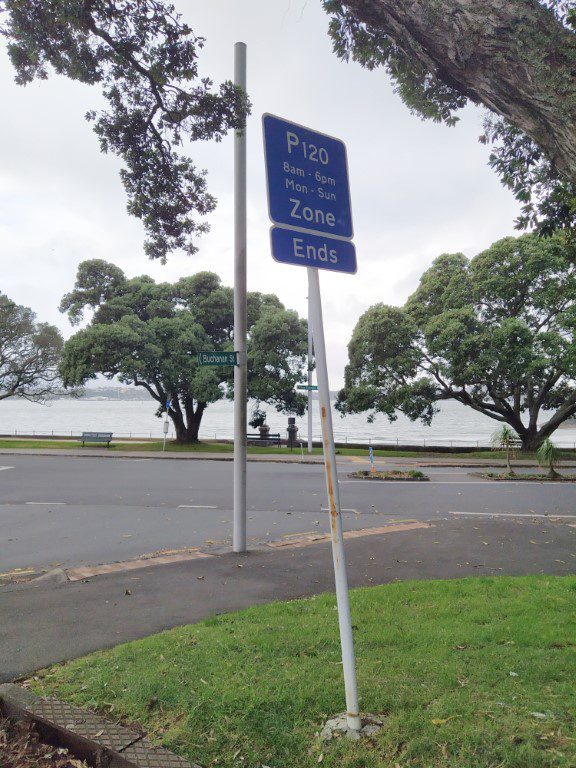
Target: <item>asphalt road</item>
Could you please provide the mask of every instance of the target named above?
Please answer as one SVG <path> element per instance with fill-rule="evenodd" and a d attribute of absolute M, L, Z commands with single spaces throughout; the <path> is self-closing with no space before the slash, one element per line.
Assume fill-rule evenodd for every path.
<path fill-rule="evenodd" d="M 171 461 L 137 458 L 108 460 L 66 457 L 2 456 L 0 471 L 0 574 L 20 569 L 38 572 L 52 569 L 124 561 L 160 551 L 199 547 L 213 552 L 229 548 L 232 522 L 232 463 L 203 461 Z M 366 464 L 347 460 L 338 464 L 345 529 L 373 528 L 394 521 L 410 519 L 430 521 L 454 518 L 455 513 L 472 516 L 562 515 L 565 522 L 576 521 L 576 486 L 554 484 L 493 483 L 476 478 L 463 468 L 426 468 L 432 483 L 382 483 L 350 480 L 347 473 Z M 318 465 L 252 463 L 248 467 L 248 536 L 252 546 L 293 534 L 327 531 L 323 466 Z"/>

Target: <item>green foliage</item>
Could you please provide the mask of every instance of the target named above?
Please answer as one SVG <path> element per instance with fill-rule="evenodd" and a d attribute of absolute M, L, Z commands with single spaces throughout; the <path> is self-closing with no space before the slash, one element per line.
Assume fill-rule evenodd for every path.
<path fill-rule="evenodd" d="M 255 407 L 252 412 L 251 417 L 249 421 L 249 426 L 255 429 L 260 427 L 266 424 L 266 418 L 267 416 L 266 412 L 257 407 Z"/>
<path fill-rule="evenodd" d="M 60 333 L 56 327 L 48 324 L 36 322 L 36 315 L 31 309 L 16 304 L 0 292 L 0 400 L 12 397 L 18 397 L 37 402 L 41 402 L 50 394 L 56 391 L 60 384 L 57 368 L 62 353 L 63 341 Z"/>
<path fill-rule="evenodd" d="M 562 456 L 560 449 L 558 449 L 550 439 L 545 439 L 538 449 L 536 454 L 540 466 L 548 468 L 550 477 L 558 477 L 555 467 L 560 463 Z"/>
<path fill-rule="evenodd" d="M 546 239 L 533 235 L 502 239 L 470 261 L 460 254 L 443 254 L 421 278 L 419 287 L 402 308 L 375 304 L 359 320 L 349 345 L 349 361 L 345 375 L 345 387 L 336 406 L 344 413 L 367 411 L 384 413 L 393 421 L 398 410 L 429 425 L 438 401 L 454 399 L 514 429 L 527 449 L 537 447 L 557 426 L 576 412 L 576 275 L 574 246 L 561 235 Z M 547 423 L 537 428 L 538 415 L 544 410 L 554 410 Z"/>
<path fill-rule="evenodd" d="M 468 90 L 458 86 L 442 65 L 421 48 L 420 41 L 405 28 L 405 37 L 400 44 L 393 31 L 403 24 L 380 5 L 376 14 L 381 21 L 377 26 L 361 22 L 344 0 L 323 0 L 324 9 L 330 16 L 329 30 L 336 56 L 347 61 L 351 59 L 370 70 L 381 67 L 386 71 L 399 95 L 411 112 L 423 118 L 453 126 L 459 119 L 456 113 L 471 100 L 475 101 Z M 576 180 L 562 177 L 539 146 L 524 132 L 495 112 L 487 111 L 483 133 L 479 141 L 492 145 L 489 162 L 505 186 L 512 190 L 523 210 L 516 223 L 519 229 L 536 228 L 546 236 L 557 230 L 576 228 Z M 540 0 L 540 4 L 552 9 L 559 24 L 571 31 L 576 31 L 576 5 L 573 0 Z M 414 13 L 421 14 L 426 10 L 430 15 L 429 23 L 434 24 L 433 14 L 444 10 L 435 11 L 430 3 L 414 5 Z M 523 47 L 529 49 L 531 40 L 527 37 Z M 490 111 L 494 107 L 489 101 L 484 104 Z M 491 47 L 501 44 L 496 38 Z M 501 99 L 506 102 L 506 93 L 501 93 Z"/>
<path fill-rule="evenodd" d="M 504 424 L 491 435 L 491 442 L 492 448 L 497 451 L 502 450 L 508 451 L 514 444 L 517 439 L 518 441 L 518 436 L 508 425 Z"/>
<path fill-rule="evenodd" d="M 16 72 L 16 82 L 25 85 L 37 79 L 46 79 L 51 71 L 89 85 L 99 85 L 108 104 L 108 110 L 88 113 L 103 152 L 115 152 L 125 163 L 120 174 L 128 196 L 128 212 L 142 220 L 148 236 L 145 249 L 149 257 L 164 260 L 170 251 L 180 247 L 193 254 L 196 250 L 195 237 L 207 229 L 206 223 L 198 221 L 193 214 L 205 215 L 215 208 L 215 200 L 207 191 L 204 171 L 198 170 L 190 159 L 175 151 L 185 140 L 221 140 L 228 130 L 242 128 L 248 109 L 247 97 L 229 81 L 214 89 L 210 79 L 198 77 L 198 52 L 205 43 L 181 19 L 171 4 L 156 0 L 0 0 L 0 14 L 4 11 L 0 32 L 7 40 L 8 52 Z"/>
<path fill-rule="evenodd" d="M 63 297 L 60 308 L 77 324 L 86 308 L 95 309 L 91 323 L 66 341 L 61 371 L 66 386 L 82 383 L 100 373 L 145 388 L 159 404 L 158 415 L 163 412 L 168 398 L 173 402 L 168 413 L 173 420 L 179 440 L 195 441 L 206 405 L 232 393 L 233 372 L 231 367 L 204 367 L 197 364 L 197 352 L 216 350 L 233 351 L 233 293 L 214 273 L 204 272 L 180 280 L 174 284 L 158 283 L 146 276 L 129 279 L 115 266 L 98 259 L 80 264 L 74 289 Z M 302 382 L 307 349 L 307 325 L 292 311 L 286 310 L 275 295 L 249 294 L 248 380 L 250 397 L 273 404 L 278 411 L 303 414 L 306 398 L 295 392 L 296 383 Z"/>

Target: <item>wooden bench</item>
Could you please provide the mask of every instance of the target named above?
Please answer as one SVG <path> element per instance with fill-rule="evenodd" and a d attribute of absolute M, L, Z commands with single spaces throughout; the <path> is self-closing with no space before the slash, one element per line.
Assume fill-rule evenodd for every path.
<path fill-rule="evenodd" d="M 108 448 L 112 438 L 113 432 L 83 432 L 81 436 L 82 447 L 84 447 L 85 443 L 106 443 Z"/>
<path fill-rule="evenodd" d="M 249 433 L 246 435 L 247 443 L 252 444 L 259 445 L 263 446 L 274 445 L 281 447 L 282 443 L 280 433 L 270 433 L 264 437 L 257 433 Z"/>

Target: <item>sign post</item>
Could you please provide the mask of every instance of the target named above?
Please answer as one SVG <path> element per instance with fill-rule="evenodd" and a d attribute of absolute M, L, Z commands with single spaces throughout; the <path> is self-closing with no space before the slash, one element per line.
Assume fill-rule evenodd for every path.
<path fill-rule="evenodd" d="M 167 435 L 169 430 L 169 419 L 168 421 L 169 414 L 169 410 L 171 406 L 171 401 L 169 398 L 166 402 L 166 409 L 165 413 L 166 417 L 163 426 L 163 452 L 165 452 Z"/>
<path fill-rule="evenodd" d="M 312 384 L 313 349 L 312 328 L 310 313 L 310 298 L 308 295 L 308 357 L 307 361 L 308 365 L 308 376 L 307 380 L 309 389 L 308 394 L 307 412 L 308 430 L 307 448 L 308 454 L 313 454 L 313 436 L 312 432 L 313 428 L 313 417 L 312 408 L 313 400 L 311 388 Z"/>
<path fill-rule="evenodd" d="M 234 369 L 234 478 L 233 501 L 233 551 L 239 553 L 246 552 L 246 526 L 247 444 L 246 439 L 247 421 L 247 240 L 246 205 L 246 125 L 243 129 L 236 131 L 234 142 L 234 344 L 238 354 L 238 361 Z M 246 44 L 238 41 L 234 47 L 235 54 L 234 71 L 234 85 L 246 92 Z"/>
<path fill-rule="evenodd" d="M 307 267 L 309 307 L 318 383 L 328 503 L 345 688 L 348 728 L 360 732 L 361 726 L 358 701 L 352 629 L 343 541 L 341 512 L 333 430 L 318 269 L 351 273 L 356 272 L 356 255 L 354 245 L 349 241 L 353 234 L 346 154 L 343 142 L 266 113 L 263 118 L 269 213 L 275 225 L 271 229 L 272 257 L 279 262 Z"/>

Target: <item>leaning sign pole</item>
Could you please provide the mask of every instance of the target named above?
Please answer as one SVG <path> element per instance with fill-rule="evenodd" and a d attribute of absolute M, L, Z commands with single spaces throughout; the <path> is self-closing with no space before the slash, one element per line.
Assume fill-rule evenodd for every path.
<path fill-rule="evenodd" d="M 247 466 L 246 462 L 247 448 L 246 440 L 247 418 L 247 361 L 246 356 L 247 340 L 247 237 L 246 214 L 246 125 L 242 131 L 236 131 L 234 142 L 234 335 L 234 344 L 237 359 L 234 371 L 234 479 L 233 502 L 233 551 L 239 553 L 246 551 L 246 478 Z M 246 93 L 246 44 L 238 41 L 234 47 L 234 83 Z"/>
<path fill-rule="evenodd" d="M 343 142 L 268 114 L 263 116 L 269 214 L 275 225 L 271 229 L 272 257 L 279 262 L 308 267 L 309 311 L 314 348 L 319 396 L 328 501 L 345 689 L 348 727 L 358 732 L 361 727 L 358 700 L 351 617 L 350 612 L 331 409 L 318 269 L 351 273 L 356 272 L 356 252 L 351 240 L 353 235 L 346 151 Z"/>

